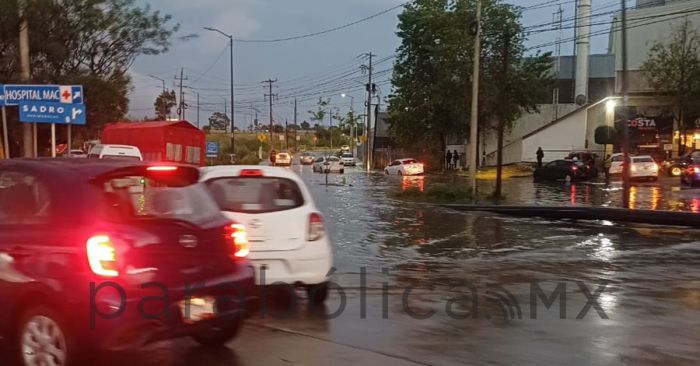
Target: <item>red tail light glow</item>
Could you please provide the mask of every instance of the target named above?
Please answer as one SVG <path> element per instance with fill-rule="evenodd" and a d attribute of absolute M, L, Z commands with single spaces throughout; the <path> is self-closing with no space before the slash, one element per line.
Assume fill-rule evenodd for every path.
<path fill-rule="evenodd" d="M 114 277 L 118 276 L 116 250 L 109 237 L 105 235 L 97 235 L 88 239 L 86 245 L 88 262 L 93 273 L 100 276 L 109 277 Z"/>
<path fill-rule="evenodd" d="M 572 171 L 576 171 L 578 169 L 577 166 L 573 165 L 572 165 L 571 169 Z"/>
<path fill-rule="evenodd" d="M 310 241 L 316 241 L 321 239 L 325 233 L 325 229 L 322 217 L 319 213 L 311 213 L 309 216 L 309 224 L 307 240 Z"/>
<path fill-rule="evenodd" d="M 147 171 L 162 172 L 170 172 L 175 171 L 179 168 L 176 166 L 151 166 L 147 168 Z"/>
<path fill-rule="evenodd" d="M 694 167 L 694 173 L 699 174 L 700 174 L 700 167 Z"/>
<path fill-rule="evenodd" d="M 244 258 L 248 256 L 250 252 L 250 248 L 249 244 L 246 230 L 244 226 L 240 224 L 232 224 L 229 226 L 227 226 L 227 236 L 233 240 L 234 250 L 234 257 L 240 258 Z"/>
<path fill-rule="evenodd" d="M 240 172 L 239 176 L 244 177 L 259 177 L 263 176 L 262 171 L 258 169 L 242 169 Z"/>

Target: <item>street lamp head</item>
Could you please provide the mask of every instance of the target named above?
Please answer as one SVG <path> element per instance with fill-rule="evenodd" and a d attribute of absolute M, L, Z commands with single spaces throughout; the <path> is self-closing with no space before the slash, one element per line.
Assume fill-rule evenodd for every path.
<path fill-rule="evenodd" d="M 342 93 L 341 96 L 343 98 L 345 98 L 347 95 L 344 93 Z"/>

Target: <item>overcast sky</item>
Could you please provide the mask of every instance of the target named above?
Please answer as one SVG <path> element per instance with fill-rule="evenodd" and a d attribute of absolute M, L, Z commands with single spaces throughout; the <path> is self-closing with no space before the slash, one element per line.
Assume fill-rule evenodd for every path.
<path fill-rule="evenodd" d="M 153 101 L 162 88 L 162 82 L 147 75 L 152 75 L 166 80 L 166 89 L 175 88 L 175 77 L 184 67 L 185 84 L 197 89 L 200 95 L 200 121 L 203 126 L 213 111 L 222 111 L 230 98 L 229 54 L 228 39 L 216 33 L 205 31 L 202 27 L 214 27 L 244 40 L 276 39 L 317 32 L 349 23 L 401 4 L 406 0 L 137 0 L 140 5 L 149 4 L 152 8 L 173 16 L 173 21 L 181 25 L 181 34 L 199 34 L 195 39 L 174 44 L 168 53 L 156 56 L 140 56 L 132 67 L 133 87 L 131 94 L 130 117 L 136 119 L 153 115 Z M 264 95 L 267 91 L 261 81 L 269 79 L 277 79 L 272 92 L 280 96 L 273 107 L 275 123 L 293 122 L 293 99 L 297 95 L 299 122 L 309 119 L 308 109 L 313 109 L 318 96 L 331 97 L 332 104 L 345 114 L 354 96 L 354 110 L 362 110 L 364 94 L 362 82 L 367 79 L 358 66 L 367 61 L 359 56 L 371 51 L 381 63 L 375 66 L 381 95 L 386 96 L 390 91 L 389 77 L 395 51 L 401 40 L 395 35 L 400 8 L 370 20 L 344 29 L 315 37 L 277 43 L 235 43 L 236 127 L 245 128 L 251 123 L 255 108 L 260 109 L 259 121 L 267 123 L 268 110 Z M 546 6 L 524 11 L 522 23 L 526 26 L 550 22 L 561 3 L 564 20 L 574 17 L 574 0 L 507 0 L 525 8 L 542 4 Z M 185 119 L 197 123 L 196 97 L 193 90 L 184 89 L 189 107 Z M 558 32 L 545 32 L 530 36 L 528 47 L 555 41 Z M 619 0 L 593 0 L 593 14 L 614 10 Z M 607 52 L 607 34 L 594 37 L 591 52 L 596 53 Z M 561 54 L 572 54 L 573 42 L 562 43 Z M 572 30 L 562 30 L 562 39 L 572 38 Z M 611 15 L 594 18 L 594 22 L 610 21 Z M 592 31 L 609 29 L 609 25 L 598 25 Z M 548 46 L 542 51 L 554 51 L 554 46 Z"/>

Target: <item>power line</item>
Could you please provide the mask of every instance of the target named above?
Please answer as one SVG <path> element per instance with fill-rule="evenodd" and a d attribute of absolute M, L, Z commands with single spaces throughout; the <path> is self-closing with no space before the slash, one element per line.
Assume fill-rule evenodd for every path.
<path fill-rule="evenodd" d="M 408 1 L 401 4 L 363 18 L 350 23 L 317 32 L 295 36 L 282 38 L 272 39 L 250 40 L 252 39 L 234 39 L 238 42 L 251 43 L 271 43 L 288 41 L 302 39 L 321 35 L 333 32 L 347 28 L 370 20 L 380 16 L 388 13 L 399 8 L 403 7 L 412 1 Z"/>

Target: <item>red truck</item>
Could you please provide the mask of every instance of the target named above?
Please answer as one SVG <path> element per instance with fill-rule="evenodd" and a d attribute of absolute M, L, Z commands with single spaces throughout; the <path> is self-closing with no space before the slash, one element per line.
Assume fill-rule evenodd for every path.
<path fill-rule="evenodd" d="M 144 161 L 169 161 L 202 166 L 205 162 L 205 133 L 186 121 L 149 121 L 145 122 L 120 122 L 108 124 L 103 130 L 100 143 L 105 144 L 111 144 L 130 145 L 138 147 L 142 154 Z"/>

